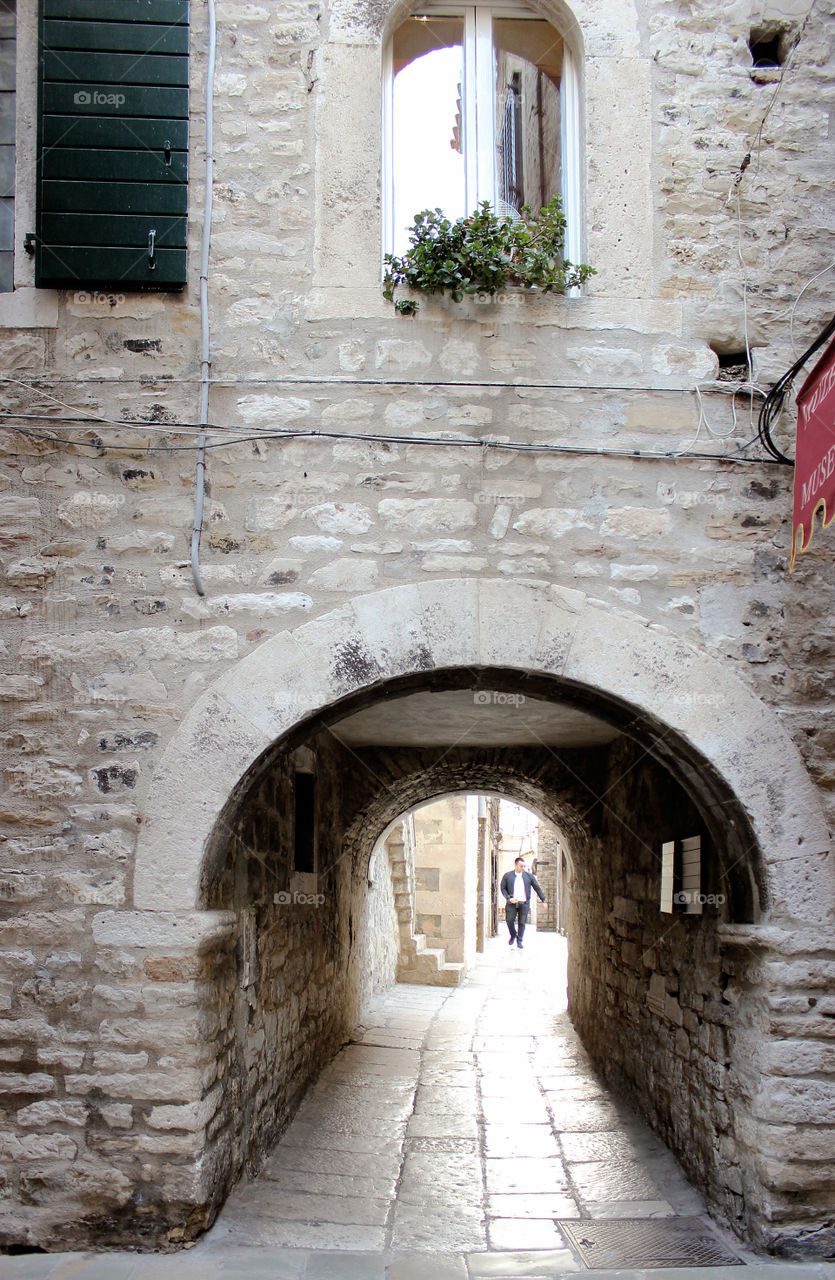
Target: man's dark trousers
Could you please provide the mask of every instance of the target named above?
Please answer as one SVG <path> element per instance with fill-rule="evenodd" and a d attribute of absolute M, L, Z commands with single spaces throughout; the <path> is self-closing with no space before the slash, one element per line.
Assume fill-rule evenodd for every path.
<path fill-rule="evenodd" d="M 529 906 L 525 903 L 517 904 L 507 901 L 505 906 L 506 920 L 509 929 L 511 945 L 514 941 L 521 947 L 525 928 L 529 913 Z"/>

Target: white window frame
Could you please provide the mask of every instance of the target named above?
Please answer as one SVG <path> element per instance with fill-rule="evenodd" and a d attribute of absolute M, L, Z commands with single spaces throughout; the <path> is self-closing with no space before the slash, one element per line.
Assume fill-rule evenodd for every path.
<path fill-rule="evenodd" d="M 466 147 L 466 208 L 471 212 L 485 198 L 495 205 L 494 122 L 495 118 L 492 23 L 494 18 L 529 16 L 551 22 L 550 18 L 527 5 L 509 0 L 496 4 L 447 4 L 429 1 L 415 10 L 441 17 L 464 17 L 464 81 L 462 101 L 465 137 L 476 140 L 476 145 Z M 572 263 L 581 263 L 583 255 L 582 173 L 580 76 L 574 55 L 563 37 L 563 65 L 560 83 L 562 200 L 566 224 L 565 255 Z M 383 253 L 391 252 L 394 242 L 394 175 L 393 66 L 392 37 L 387 42 L 384 53 L 383 76 L 382 137 Z M 486 146 L 481 144 L 477 131 L 478 120 L 489 120 L 490 137 Z M 482 111 L 477 114 L 476 101 L 482 104 Z M 475 78 L 467 72 L 475 66 Z"/>

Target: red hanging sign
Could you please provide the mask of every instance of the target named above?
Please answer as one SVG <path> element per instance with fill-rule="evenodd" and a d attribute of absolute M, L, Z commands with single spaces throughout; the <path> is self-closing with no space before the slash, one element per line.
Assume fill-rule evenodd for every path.
<path fill-rule="evenodd" d="M 797 398 L 798 418 L 794 482 L 793 533 L 790 571 L 793 570 L 798 553 L 807 550 L 811 542 L 816 514 L 820 508 L 822 527 L 826 528 L 835 517 L 835 340 L 833 340 L 806 380 Z"/>

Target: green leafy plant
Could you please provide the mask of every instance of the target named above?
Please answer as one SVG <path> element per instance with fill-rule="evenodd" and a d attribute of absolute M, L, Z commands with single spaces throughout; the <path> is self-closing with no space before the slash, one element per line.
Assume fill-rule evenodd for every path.
<path fill-rule="evenodd" d="M 527 205 L 518 218 L 499 217 L 485 200 L 471 216 L 451 222 L 440 209 L 419 212 L 409 233 L 410 247 L 402 257 L 386 254 L 383 293 L 400 315 L 414 315 L 419 307 L 415 298 L 394 299 L 398 285 L 424 293 L 448 293 L 458 303 L 467 295 L 493 295 L 510 285 L 550 292 L 561 292 L 582 285 L 595 270 L 588 265 L 574 265 L 563 257 L 566 223 L 559 195 L 554 197 L 535 216 Z"/>

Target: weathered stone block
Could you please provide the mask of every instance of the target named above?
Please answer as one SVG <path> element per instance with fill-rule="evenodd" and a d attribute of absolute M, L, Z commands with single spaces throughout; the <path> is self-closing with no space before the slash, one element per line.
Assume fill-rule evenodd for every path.
<path fill-rule="evenodd" d="M 179 1129 L 194 1132 L 204 1129 L 217 1112 L 222 1102 L 222 1090 L 219 1086 L 200 1101 L 189 1103 L 184 1106 L 160 1106 L 152 1108 L 146 1121 L 151 1128 L 164 1130 Z"/>
<path fill-rule="evenodd" d="M 79 1127 L 86 1125 L 88 1118 L 87 1108 L 83 1103 L 60 1100 L 51 1100 L 31 1104 L 19 1110 L 16 1115 L 16 1123 L 25 1128 L 41 1128 L 49 1124 L 58 1123 Z"/>
<path fill-rule="evenodd" d="M 477 510 L 474 503 L 461 499 L 428 498 L 424 499 L 382 499 L 378 507 L 380 519 L 391 529 L 417 533 L 427 531 L 456 531 L 473 528 L 477 521 Z"/>
<path fill-rule="evenodd" d="M 202 1082 L 198 1073 L 187 1068 L 165 1072 L 139 1071 L 134 1074 L 126 1072 L 70 1074 L 65 1078 L 65 1087 L 68 1094 L 75 1096 L 88 1094 L 95 1090 L 101 1096 L 138 1102 L 146 1101 L 155 1102 L 171 1099 L 178 1101 L 187 1101 L 202 1091 Z"/>
<path fill-rule="evenodd" d="M 39 1094 L 50 1093 L 55 1090 L 55 1082 L 52 1077 L 43 1073 L 34 1072 L 29 1074 L 25 1073 L 0 1073 L 0 1094 L 14 1095 L 21 1094 Z"/>

